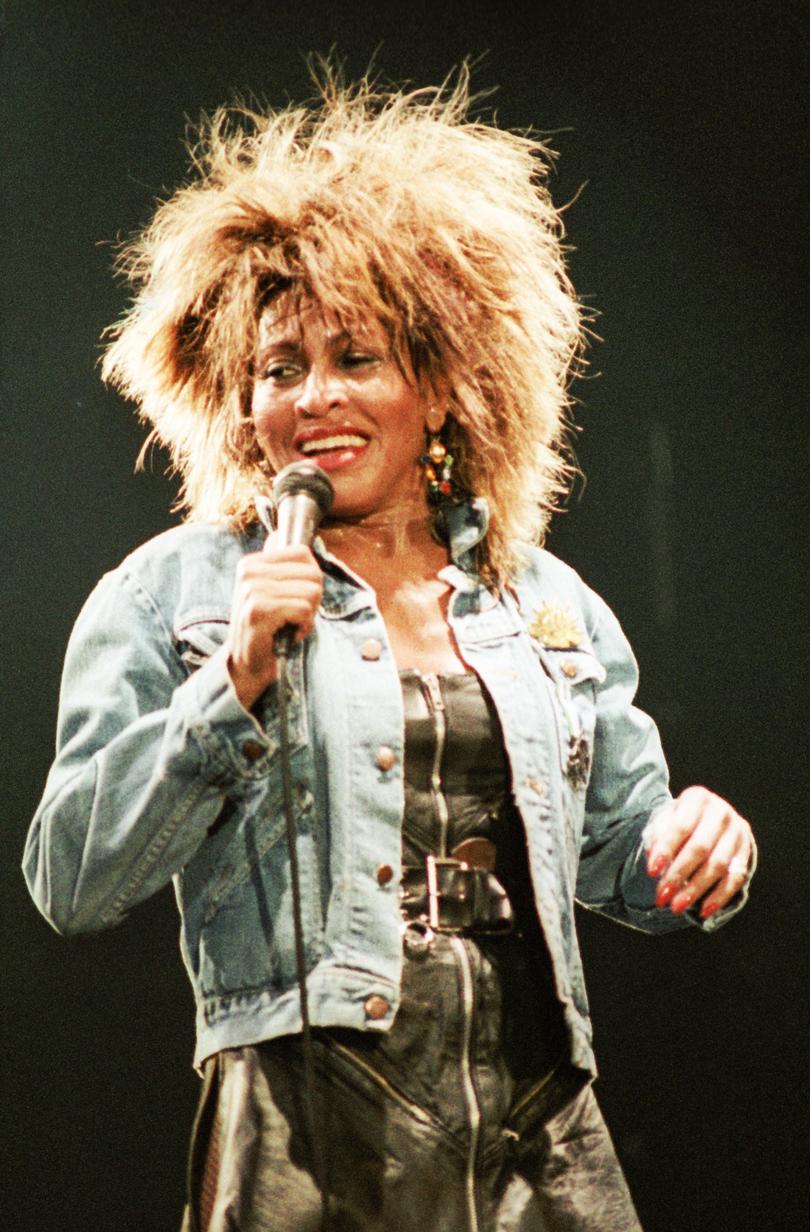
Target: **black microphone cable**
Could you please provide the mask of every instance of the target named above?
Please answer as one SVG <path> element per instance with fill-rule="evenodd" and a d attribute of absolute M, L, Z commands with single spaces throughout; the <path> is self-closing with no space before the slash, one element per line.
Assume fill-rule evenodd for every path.
<path fill-rule="evenodd" d="M 295 819 L 290 758 L 290 737 L 288 711 L 288 661 L 289 645 L 284 644 L 288 639 L 279 637 L 276 646 L 278 701 L 283 798 L 292 900 L 296 970 L 302 1027 L 302 1049 L 304 1072 L 304 1095 L 307 1121 L 312 1146 L 314 1171 L 321 1198 L 321 1232 L 328 1232 L 331 1226 L 328 1199 L 328 1181 L 322 1137 L 322 1123 L 317 1114 L 317 1087 L 306 981 L 306 970 L 299 871 L 297 849 L 297 832 Z"/>
<path fill-rule="evenodd" d="M 317 1086 L 306 980 L 306 964 L 291 764 L 291 745 L 288 704 L 289 694 L 288 658 L 295 636 L 295 627 L 287 624 L 275 635 L 274 644 L 277 669 L 277 687 L 282 785 L 293 914 L 294 943 L 302 1032 L 305 1113 L 312 1147 L 314 1173 L 321 1200 L 321 1232 L 330 1232 L 329 1189 L 321 1121 L 317 1114 Z M 272 504 L 265 498 L 257 497 L 255 504 L 261 520 L 269 533 L 278 530 L 285 545 L 300 543 L 310 544 L 320 521 L 331 505 L 333 494 L 332 485 L 325 473 L 311 463 L 293 463 L 278 474 L 273 484 L 275 503 L 275 523 Z"/>

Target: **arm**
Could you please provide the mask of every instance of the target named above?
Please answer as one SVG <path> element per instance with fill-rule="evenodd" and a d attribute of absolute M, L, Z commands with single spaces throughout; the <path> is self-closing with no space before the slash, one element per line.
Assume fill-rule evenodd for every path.
<path fill-rule="evenodd" d="M 56 759 L 29 834 L 24 861 L 26 879 L 38 907 L 57 930 L 66 934 L 114 926 L 135 904 L 157 891 L 185 866 L 203 842 L 225 803 L 271 773 L 279 740 L 274 716 L 264 730 L 248 710 L 269 687 L 271 704 L 275 667 L 272 646 L 274 633 L 289 621 L 298 625 L 301 638 L 310 632 L 321 594 L 321 573 L 308 549 L 278 549 L 270 539 L 262 551 L 245 556 L 237 568 L 228 641 L 189 677 L 155 599 L 125 567 L 104 578 L 82 611 L 68 646 L 60 703 Z"/>
<path fill-rule="evenodd" d="M 195 854 L 229 795 L 246 782 L 268 773 L 275 742 L 240 704 L 228 673 L 224 647 L 189 677 L 153 598 L 132 575 L 121 569 L 103 579 L 81 612 L 68 645 L 60 699 L 56 757 L 28 837 L 23 868 L 33 899 L 54 928 L 66 934 L 103 929 L 119 922 L 133 905 L 160 889 Z"/>
<path fill-rule="evenodd" d="M 720 926 L 743 906 L 757 857 L 749 826 L 724 800 L 703 788 L 689 788 L 673 803 L 669 792 L 667 769 L 655 723 L 632 704 L 639 678 L 634 656 L 616 618 L 603 602 L 596 598 L 595 621 L 592 637 L 595 653 L 606 670 L 606 680 L 597 689 L 593 768 L 588 790 L 577 894 L 580 903 L 629 925 L 651 932 L 666 931 L 687 922 L 709 930 Z"/>

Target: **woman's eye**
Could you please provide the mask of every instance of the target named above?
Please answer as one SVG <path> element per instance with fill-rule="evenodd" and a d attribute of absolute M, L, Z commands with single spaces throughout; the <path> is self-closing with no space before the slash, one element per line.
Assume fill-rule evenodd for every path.
<path fill-rule="evenodd" d="M 343 366 L 352 369 L 358 368 L 368 364 L 373 363 L 376 357 L 368 353 L 354 352 L 350 352 L 343 356 Z"/>
<path fill-rule="evenodd" d="M 305 365 L 293 360 L 276 359 L 266 363 L 262 371 L 262 379 L 281 384 L 294 382 L 302 377 L 305 371 Z M 375 363 L 377 359 L 376 355 L 366 352 L 358 352 L 350 351 L 338 358 L 338 366 L 344 370 L 355 371 Z"/>
<path fill-rule="evenodd" d="M 298 375 L 300 370 L 296 365 L 286 362 L 274 362 L 267 365 L 264 370 L 264 375 L 265 379 L 277 381 L 284 381 L 293 379 Z"/>

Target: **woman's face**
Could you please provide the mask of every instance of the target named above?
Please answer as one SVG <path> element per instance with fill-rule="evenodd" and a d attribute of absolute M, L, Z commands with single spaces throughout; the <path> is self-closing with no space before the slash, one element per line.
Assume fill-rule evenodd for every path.
<path fill-rule="evenodd" d="M 336 491 L 331 517 L 364 518 L 378 514 L 395 517 L 413 516 L 413 506 L 427 506 L 419 458 L 425 447 L 426 408 L 409 367 L 396 362 L 383 328 L 375 322 L 349 334 L 308 300 L 298 309 L 282 298 L 270 307 L 261 320 L 252 401 L 252 414 L 260 447 L 275 472 L 294 461 L 309 459 L 327 471 Z"/>

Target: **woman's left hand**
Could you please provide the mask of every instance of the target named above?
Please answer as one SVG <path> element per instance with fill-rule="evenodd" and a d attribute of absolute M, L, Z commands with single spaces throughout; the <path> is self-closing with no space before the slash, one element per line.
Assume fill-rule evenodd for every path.
<path fill-rule="evenodd" d="M 704 920 L 726 905 L 741 889 L 749 873 L 755 848 L 750 825 L 726 800 L 700 786 L 686 788 L 676 799 L 653 818 L 647 833 L 647 870 L 650 876 L 660 878 L 656 899 L 657 907 L 668 907 L 678 915 L 703 898 L 699 914 Z"/>

